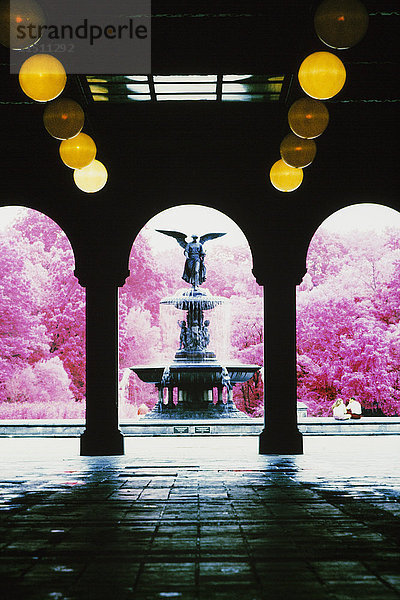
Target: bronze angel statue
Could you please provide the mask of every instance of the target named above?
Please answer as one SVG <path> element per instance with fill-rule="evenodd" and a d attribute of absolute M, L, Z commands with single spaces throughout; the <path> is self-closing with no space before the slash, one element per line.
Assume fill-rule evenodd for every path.
<path fill-rule="evenodd" d="M 186 258 L 182 279 L 193 286 L 194 289 L 200 286 L 206 279 L 206 268 L 204 263 L 205 251 L 203 247 L 204 243 L 210 240 L 226 235 L 226 233 L 208 233 L 199 237 L 196 235 L 192 235 L 192 241 L 186 243 L 186 234 L 177 231 L 161 230 L 156 229 L 156 231 L 175 238 L 180 246 L 184 249 L 184 254 Z"/>

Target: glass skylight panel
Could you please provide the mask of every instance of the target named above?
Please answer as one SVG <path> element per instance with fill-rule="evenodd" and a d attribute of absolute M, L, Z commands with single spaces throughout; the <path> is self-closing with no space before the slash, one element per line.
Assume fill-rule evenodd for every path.
<path fill-rule="evenodd" d="M 279 93 L 282 87 L 282 83 L 278 82 L 273 83 L 267 80 L 263 82 L 256 81 L 256 82 L 251 81 L 240 83 L 222 83 L 222 93 L 230 93 L 228 92 L 237 93 Z"/>
<path fill-rule="evenodd" d="M 155 83 L 155 90 L 156 94 L 172 94 L 207 93 L 216 93 L 216 83 L 200 83 L 196 84 L 176 83 Z"/>
<path fill-rule="evenodd" d="M 244 101 L 248 102 L 261 101 L 265 101 L 265 95 L 261 94 L 222 94 L 222 101 Z"/>
<path fill-rule="evenodd" d="M 270 93 L 277 93 L 279 94 L 282 88 L 282 83 L 268 83 L 266 87 L 267 91 Z"/>
<path fill-rule="evenodd" d="M 139 101 L 150 101 L 152 96 L 143 94 L 138 94 L 132 95 L 130 94 L 126 97 L 130 100 Z"/>
<path fill-rule="evenodd" d="M 96 84 L 90 84 L 89 86 L 92 93 L 93 94 L 106 94 L 108 93 L 108 89 L 107 87 Z"/>
<path fill-rule="evenodd" d="M 116 103 L 127 102 L 134 100 L 142 100 L 154 102 L 161 101 L 204 101 L 273 102 L 279 101 L 284 75 L 219 74 L 194 74 L 150 75 L 90 75 L 86 76 L 90 97 L 95 101 L 107 101 Z"/>
<path fill-rule="evenodd" d="M 217 75 L 154 75 L 153 78 L 155 83 L 163 83 L 161 82 L 170 83 L 196 83 L 217 82 Z"/>
<path fill-rule="evenodd" d="M 133 81 L 142 82 L 148 82 L 148 75 L 133 75 L 131 76 L 126 76 L 126 78 Z"/>
<path fill-rule="evenodd" d="M 126 84 L 127 89 L 131 92 L 137 93 L 140 94 L 148 94 L 150 93 L 149 86 L 148 84 L 139 84 L 134 83 L 136 84 Z"/>
<path fill-rule="evenodd" d="M 222 87 L 223 92 L 231 92 L 244 93 L 248 90 L 248 86 L 242 84 L 236 83 L 223 83 L 223 89 Z"/>
<path fill-rule="evenodd" d="M 175 100 L 182 101 L 214 100 L 214 102 L 217 98 L 216 94 L 157 94 L 157 101 L 173 101 Z"/>
<path fill-rule="evenodd" d="M 233 74 L 229 75 L 223 75 L 222 78 L 223 82 L 233 82 L 240 81 L 253 77 L 252 75 L 244 75 L 236 74 Z"/>

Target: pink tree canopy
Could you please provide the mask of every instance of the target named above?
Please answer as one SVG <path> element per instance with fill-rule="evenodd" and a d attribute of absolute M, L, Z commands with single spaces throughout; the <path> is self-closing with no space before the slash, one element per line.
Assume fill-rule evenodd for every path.
<path fill-rule="evenodd" d="M 0 402 L 58 402 L 64 400 L 82 401 L 85 396 L 85 294 L 73 274 L 74 256 L 67 237 L 53 220 L 38 212 L 27 209 L 0 237 L 0 267 L 2 275 L 0 282 L 1 319 L 0 324 Z"/>
<path fill-rule="evenodd" d="M 297 352 L 298 398 L 307 404 L 310 415 L 328 415 L 335 398 L 355 396 L 362 402 L 364 410 L 386 415 L 400 415 L 400 242 L 398 229 L 388 229 L 381 233 L 362 234 L 354 232 L 339 235 L 320 228 L 310 243 L 307 262 L 308 271 L 297 291 Z M 68 239 L 59 227 L 47 217 L 30 209 L 0 235 L 0 404 L 2 416 L 21 414 L 11 410 L 11 406 L 44 406 L 41 416 L 48 416 L 50 403 L 79 403 L 85 398 L 85 294 L 73 274 L 74 258 Z M 153 386 L 142 383 L 129 370 L 129 366 L 161 360 L 167 348 L 176 350 L 180 334 L 174 318 L 171 327 L 166 331 L 160 315 L 160 300 L 186 285 L 180 280 L 183 257 L 178 246 L 174 252 L 163 252 L 151 246 L 144 228 L 133 245 L 130 262 L 131 275 L 120 292 L 120 392 L 125 415 L 134 416 L 142 405 L 153 406 L 157 398 Z M 227 297 L 231 304 L 229 343 L 231 357 L 263 366 L 263 311 L 262 292 L 251 273 L 252 262 L 249 247 L 225 245 L 217 241 L 207 256 L 207 286 L 213 294 Z M 254 417 L 263 413 L 263 384 L 261 371 L 248 383 L 234 388 L 234 398 L 238 407 Z M 37 414 L 32 407 L 24 413 L 27 417 Z M 76 412 L 63 410 L 61 414 L 75 416 Z"/>
<path fill-rule="evenodd" d="M 398 230 L 387 230 L 380 234 L 371 232 L 367 236 L 361 233 L 333 234 L 321 228 L 314 236 L 309 248 L 307 260 L 308 271 L 297 292 L 297 352 L 298 398 L 306 403 L 311 415 L 331 415 L 331 404 L 339 397 L 357 397 L 366 412 L 388 415 L 398 415 L 400 410 L 400 306 L 399 302 L 400 270 L 400 240 Z"/>

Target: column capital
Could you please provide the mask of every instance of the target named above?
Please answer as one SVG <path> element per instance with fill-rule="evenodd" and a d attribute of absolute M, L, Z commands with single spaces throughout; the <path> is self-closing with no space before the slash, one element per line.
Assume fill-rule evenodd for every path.
<path fill-rule="evenodd" d="M 74 274 L 82 287 L 102 287 L 106 286 L 123 287 L 127 278 L 130 274 L 129 269 L 117 271 L 112 273 L 101 270 L 91 271 L 89 272 L 85 269 L 75 269 Z"/>
<path fill-rule="evenodd" d="M 307 271 L 304 265 L 298 265 L 298 268 L 287 268 L 283 265 L 279 265 L 283 268 L 279 269 L 275 268 L 270 269 L 266 266 L 257 270 L 253 267 L 252 271 L 257 283 L 265 288 L 278 285 L 281 286 L 296 286 L 301 284 L 303 278 Z"/>

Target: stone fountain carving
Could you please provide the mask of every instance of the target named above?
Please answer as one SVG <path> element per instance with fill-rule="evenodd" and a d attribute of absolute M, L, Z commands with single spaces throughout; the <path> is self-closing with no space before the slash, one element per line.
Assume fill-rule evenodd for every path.
<path fill-rule="evenodd" d="M 206 281 L 205 253 L 204 246 L 205 242 L 225 235 L 225 233 L 209 233 L 200 237 L 192 234 L 192 240 L 187 244 L 185 234 L 176 231 L 156 230 L 163 234 L 174 237 L 182 248 L 186 259 L 182 279 L 190 284 L 190 288 L 180 290 L 173 296 L 161 300 L 161 304 L 172 305 L 178 310 L 186 311 L 186 318 L 177 320 L 177 349 L 174 360 L 168 365 L 135 366 L 130 368 L 145 382 L 155 384 L 159 392 L 159 402 L 145 418 L 167 418 L 182 419 L 238 417 L 246 418 L 245 414 L 239 411 L 235 406 L 232 399 L 232 391 L 235 384 L 246 382 L 259 370 L 260 366 L 231 361 L 227 364 L 220 364 L 215 353 L 209 349 L 210 341 L 209 327 L 210 320 L 204 318 L 204 311 L 212 311 L 215 307 L 224 303 L 227 299 L 211 295 L 209 290 L 199 288 Z"/>

